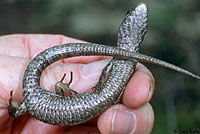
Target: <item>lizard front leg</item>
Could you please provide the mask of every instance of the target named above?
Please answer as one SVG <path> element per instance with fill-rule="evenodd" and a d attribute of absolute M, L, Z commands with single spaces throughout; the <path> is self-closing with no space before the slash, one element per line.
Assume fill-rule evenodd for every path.
<path fill-rule="evenodd" d="M 10 92 L 9 105 L 8 109 L 9 117 L 12 118 L 16 118 L 21 115 L 25 113 L 27 110 L 24 100 L 19 106 L 17 102 L 13 101 L 12 95 L 13 97 L 13 91 Z"/>

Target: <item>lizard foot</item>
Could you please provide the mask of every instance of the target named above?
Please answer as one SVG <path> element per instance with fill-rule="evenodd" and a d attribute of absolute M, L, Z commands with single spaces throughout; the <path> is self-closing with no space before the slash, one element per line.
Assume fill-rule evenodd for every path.
<path fill-rule="evenodd" d="M 15 114 L 17 110 L 19 107 L 20 106 L 16 103 L 18 102 L 13 101 L 12 97 L 13 95 L 13 91 L 10 91 L 9 105 L 8 109 L 8 113 L 10 118 L 16 118 Z"/>
<path fill-rule="evenodd" d="M 64 74 L 61 80 L 56 83 L 55 88 L 56 94 L 63 96 L 64 96 L 63 90 L 64 91 L 66 91 L 64 92 L 71 94 L 69 95 L 73 94 L 77 94 L 79 93 L 75 91 L 69 88 L 69 87 L 72 82 L 73 77 L 73 73 L 71 71 L 70 74 L 71 75 L 69 83 L 63 83 L 63 81 L 66 75 L 66 73 Z"/>

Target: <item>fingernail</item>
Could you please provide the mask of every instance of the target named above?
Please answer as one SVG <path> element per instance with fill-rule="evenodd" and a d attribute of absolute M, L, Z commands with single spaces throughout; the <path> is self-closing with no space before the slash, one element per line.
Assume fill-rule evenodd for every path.
<path fill-rule="evenodd" d="M 134 112 L 128 110 L 119 106 L 118 106 L 114 108 L 114 112 L 112 120 L 112 131 L 111 129 L 112 134 L 131 134 L 135 131 L 136 127 L 136 117 L 134 113 Z"/>
<path fill-rule="evenodd" d="M 153 91 L 152 90 L 152 84 L 150 82 L 149 86 L 149 90 L 148 97 L 147 101 L 149 102 L 152 96 Z"/>
<path fill-rule="evenodd" d="M 98 79 L 101 73 L 103 68 L 107 65 L 110 60 L 106 59 L 107 60 L 103 60 L 95 62 L 94 62 L 87 64 L 82 64 L 81 67 L 80 73 L 82 78 L 85 79 Z"/>

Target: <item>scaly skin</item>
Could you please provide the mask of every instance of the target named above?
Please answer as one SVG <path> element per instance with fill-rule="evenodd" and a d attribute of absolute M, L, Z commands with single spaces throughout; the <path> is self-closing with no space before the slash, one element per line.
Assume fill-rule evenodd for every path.
<path fill-rule="evenodd" d="M 138 53 L 138 47 L 142 41 L 146 31 L 147 21 L 147 10 L 145 5 L 141 4 L 133 11 L 129 12 L 120 27 L 118 35 L 118 47 L 113 47 L 97 44 L 92 44 L 74 43 L 61 45 L 46 49 L 35 57 L 29 64 L 24 74 L 23 87 L 23 92 L 24 100 L 18 107 L 18 104 L 12 100 L 12 93 L 11 91 L 10 105 L 8 109 L 9 115 L 12 118 L 16 118 L 26 112 L 29 112 L 33 116 L 39 120 L 50 124 L 61 125 L 67 125 L 67 126 L 79 124 L 89 120 L 95 117 L 105 110 L 105 109 L 119 101 L 130 78 L 134 70 L 137 61 L 142 61 L 166 67 L 191 76 L 200 79 L 200 77 L 172 64 L 160 60 L 155 58 Z M 92 92 L 77 94 L 73 94 L 66 96 L 51 93 L 51 92 L 41 89 L 40 84 L 40 76 L 45 68 L 54 62 L 64 58 L 79 56 L 92 56 L 90 55 L 103 56 L 112 56 L 114 57 L 104 69 L 98 83 L 94 88 Z"/>

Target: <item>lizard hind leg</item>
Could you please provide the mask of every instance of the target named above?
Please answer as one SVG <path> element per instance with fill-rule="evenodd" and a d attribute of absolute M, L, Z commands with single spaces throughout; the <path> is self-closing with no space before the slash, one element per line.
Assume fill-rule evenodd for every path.
<path fill-rule="evenodd" d="M 27 111 L 26 107 L 25 102 L 22 102 L 19 106 L 17 102 L 13 101 L 12 95 L 13 97 L 13 91 L 10 92 L 9 104 L 8 109 L 8 113 L 10 118 L 16 118 L 21 115 L 25 113 Z"/>
<path fill-rule="evenodd" d="M 70 79 L 69 83 L 63 83 L 63 81 L 66 75 L 66 73 L 64 74 L 60 81 L 57 82 L 55 86 L 55 90 L 57 95 L 59 95 L 64 96 L 64 92 L 63 91 L 67 92 L 65 93 L 74 94 L 79 94 L 77 92 L 69 88 L 69 87 L 72 82 L 73 78 L 73 74 L 74 73 L 70 72 Z"/>

